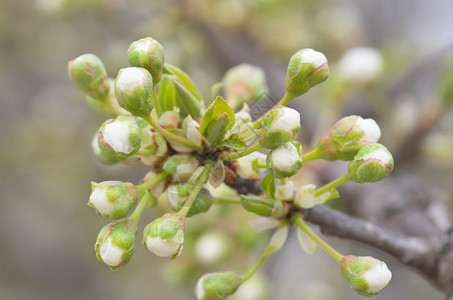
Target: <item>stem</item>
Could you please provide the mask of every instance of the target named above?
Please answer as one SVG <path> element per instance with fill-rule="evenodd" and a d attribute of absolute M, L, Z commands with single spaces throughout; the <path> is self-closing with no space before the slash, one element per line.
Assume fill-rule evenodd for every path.
<path fill-rule="evenodd" d="M 152 97 L 155 109 L 156 109 L 156 112 L 159 118 L 162 114 L 162 111 L 160 105 L 160 104 L 157 100 L 156 90 L 156 86 L 154 83 L 153 88 L 153 97 Z"/>
<path fill-rule="evenodd" d="M 182 145 L 186 146 L 195 150 L 198 152 L 202 152 L 203 148 L 199 146 L 189 140 L 189 139 L 176 135 L 161 127 L 151 115 L 147 116 L 142 116 L 143 119 L 148 123 L 157 131 L 169 141 L 181 144 Z"/>
<path fill-rule="evenodd" d="M 302 155 L 301 158 L 303 162 L 319 159 L 322 159 L 322 153 L 319 147 L 316 148 L 310 152 Z"/>
<path fill-rule="evenodd" d="M 160 181 L 165 179 L 166 178 L 171 175 L 170 173 L 166 172 L 162 172 L 151 179 L 147 181 L 140 185 L 136 186 L 137 191 L 141 194 L 146 190 L 152 187 Z"/>
<path fill-rule="evenodd" d="M 324 193 L 350 180 L 349 176 L 350 175 L 346 174 L 345 175 L 327 184 L 316 190 L 314 195 L 316 197 L 323 194 Z"/>
<path fill-rule="evenodd" d="M 295 97 L 287 93 L 285 93 L 285 94 L 281 100 L 274 106 L 269 110 L 269 111 L 276 107 L 280 105 L 285 105 L 291 101 L 291 100 Z M 266 114 L 265 114 L 262 116 L 253 123 L 253 127 L 254 129 L 259 127 L 263 121 L 264 118 Z"/>
<path fill-rule="evenodd" d="M 195 183 L 189 196 L 184 206 L 180 209 L 181 210 L 177 213 L 184 218 L 187 214 L 191 208 L 197 196 L 200 191 L 203 184 L 205 184 L 208 179 L 211 172 L 215 164 L 215 162 L 213 161 L 209 161 L 205 163 L 205 167 L 201 174 Z"/>
<path fill-rule="evenodd" d="M 230 154 L 222 155 L 220 158 L 224 161 L 228 160 L 232 160 L 245 156 L 261 149 L 263 147 L 258 143 L 256 144 L 250 148 L 247 149 L 241 152 L 234 153 Z"/>
<path fill-rule="evenodd" d="M 303 220 L 302 216 L 299 215 L 293 219 L 296 225 L 300 228 L 309 236 L 320 246 L 338 262 L 340 263 L 344 256 L 342 255 L 334 249 L 329 245 L 315 233 L 306 224 Z"/>
<path fill-rule="evenodd" d="M 250 279 L 263 263 L 265 260 L 269 255 L 268 255 L 265 250 L 261 255 L 257 261 L 245 274 L 241 275 L 241 279 L 243 283 L 244 282 Z"/>
<path fill-rule="evenodd" d="M 144 209 L 148 204 L 148 201 L 141 199 L 138 205 L 128 219 L 134 221 L 137 225 L 139 221 L 142 213 Z"/>
<path fill-rule="evenodd" d="M 239 198 L 235 198 L 231 197 L 230 198 L 226 197 L 225 198 L 219 197 L 213 197 L 213 204 L 240 204 L 240 200 Z"/>

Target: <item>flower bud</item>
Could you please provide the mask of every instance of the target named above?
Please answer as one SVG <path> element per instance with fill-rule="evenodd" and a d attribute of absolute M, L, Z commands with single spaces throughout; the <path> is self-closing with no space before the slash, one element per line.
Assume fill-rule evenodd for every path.
<path fill-rule="evenodd" d="M 373 119 L 364 119 L 359 116 L 352 115 L 341 119 L 330 129 L 329 134 L 319 140 L 318 148 L 321 153 L 322 158 L 330 161 L 337 160 L 352 160 L 363 145 L 377 142 L 380 138 L 381 134 L 380 128 Z"/>
<path fill-rule="evenodd" d="M 348 175 L 351 180 L 358 183 L 369 182 L 374 182 L 382 180 L 392 172 L 394 165 L 393 157 L 389 151 L 381 144 L 370 144 L 361 148 L 360 150 L 348 166 Z"/>
<path fill-rule="evenodd" d="M 342 275 L 348 282 L 351 287 L 359 294 L 365 296 L 375 296 L 384 288 L 385 288 L 391 279 L 392 275 L 385 263 L 372 257 L 359 257 L 351 255 L 347 255 L 341 261 L 340 266 Z"/>
<path fill-rule="evenodd" d="M 283 185 L 277 186 L 276 187 L 275 194 L 275 198 L 276 200 L 285 201 L 289 201 L 293 200 L 294 196 L 294 182 L 292 181 L 287 181 L 287 183 Z"/>
<path fill-rule="evenodd" d="M 329 70 L 327 60 L 323 53 L 311 49 L 304 49 L 300 50 L 290 58 L 286 78 L 286 92 L 294 97 L 299 96 L 307 92 L 311 88 L 327 79 L 329 75 Z"/>
<path fill-rule="evenodd" d="M 148 249 L 153 254 L 160 257 L 170 257 L 173 259 L 178 257 L 182 251 L 184 239 L 184 230 L 185 226 L 183 218 L 177 214 L 173 213 L 168 213 L 150 223 L 145 228 L 143 234 L 143 243 Z"/>
<path fill-rule="evenodd" d="M 166 197 L 169 204 L 171 208 L 175 211 L 179 211 L 185 204 L 189 195 L 192 193 L 196 193 L 194 202 L 193 203 L 187 214 L 187 218 L 188 217 L 208 211 L 212 204 L 212 198 L 208 190 L 204 188 L 194 190 L 192 183 L 187 183 L 185 184 L 174 184 L 170 185 L 167 189 Z"/>
<path fill-rule="evenodd" d="M 272 149 L 290 141 L 292 141 L 300 130 L 300 114 L 296 110 L 286 107 L 279 107 L 270 111 L 265 115 L 260 132 L 260 142 L 261 146 L 268 149 Z"/>
<path fill-rule="evenodd" d="M 255 214 L 262 216 L 267 216 L 280 217 L 286 215 L 287 211 L 285 207 L 281 201 L 277 201 L 271 198 L 253 195 L 241 195 L 241 199 L 240 202 L 242 207 L 246 210 Z"/>
<path fill-rule="evenodd" d="M 248 64 L 241 64 L 231 68 L 225 73 L 225 75 L 223 79 L 225 95 L 228 102 L 231 107 L 238 107 L 245 103 L 259 99 L 268 89 L 264 72 L 261 68 Z"/>
<path fill-rule="evenodd" d="M 345 78 L 350 81 L 357 84 L 366 84 L 375 81 L 380 74 L 383 68 L 383 64 L 381 56 L 375 49 L 366 47 L 357 47 L 349 50 L 344 55 L 340 60 L 338 64 L 339 69 L 339 73 Z"/>
<path fill-rule="evenodd" d="M 128 219 L 125 219 L 108 224 L 102 228 L 97 238 L 95 249 L 98 260 L 106 264 L 113 270 L 128 262 L 134 252 L 135 237 L 137 230 L 137 224 L 133 221 Z"/>
<path fill-rule="evenodd" d="M 172 130 L 178 128 L 179 126 L 179 108 L 176 107 L 172 110 L 163 112 L 159 119 L 159 125 L 163 128 L 168 130 Z"/>
<path fill-rule="evenodd" d="M 98 183 L 92 182 L 92 192 L 89 200 L 88 205 L 96 209 L 97 213 L 101 216 L 106 218 L 119 219 L 126 217 L 132 208 L 138 201 L 138 193 L 134 185 L 130 183 L 124 183 L 120 181 L 103 181 L 105 182 Z"/>
<path fill-rule="evenodd" d="M 296 142 L 289 142 L 278 147 L 270 151 L 270 152 L 267 156 L 266 163 L 269 174 L 276 178 L 283 179 L 295 175 L 302 166 L 303 162 L 300 156 L 302 152 L 302 148 L 300 144 Z"/>
<path fill-rule="evenodd" d="M 307 209 L 314 207 L 316 205 L 315 192 L 316 186 L 313 184 L 309 184 L 307 185 L 301 186 L 297 192 L 295 199 L 295 205 L 300 208 Z"/>
<path fill-rule="evenodd" d="M 258 141 L 259 137 L 254 127 L 251 117 L 249 113 L 245 111 L 242 111 L 235 114 L 235 122 L 233 128 L 228 132 L 231 134 L 237 134 L 243 138 L 247 145 L 253 145 Z"/>
<path fill-rule="evenodd" d="M 103 99 L 108 96 L 109 90 L 109 85 L 107 79 L 107 74 L 104 66 L 101 60 L 95 54 L 84 54 L 69 62 L 68 65 L 68 70 L 70 78 L 75 81 L 81 90 L 90 96 L 96 99 Z"/>
<path fill-rule="evenodd" d="M 114 87 L 115 91 L 115 95 L 118 101 L 118 104 L 124 109 L 136 116 L 148 116 L 153 108 L 152 95 L 153 97 L 153 80 L 151 74 L 146 69 L 134 67 L 128 67 L 120 70 L 116 79 Z"/>
<path fill-rule="evenodd" d="M 162 166 L 163 170 L 173 174 L 173 181 L 183 182 L 187 181 L 195 171 L 199 165 L 199 162 L 197 158 L 189 154 L 180 153 L 171 156 L 166 160 Z"/>
<path fill-rule="evenodd" d="M 97 139 L 100 150 L 106 155 L 115 158 L 124 159 L 137 151 L 140 147 L 142 139 L 140 129 L 134 117 L 127 115 L 121 115 L 114 119 L 110 119 L 103 123 L 99 130 Z"/>
<path fill-rule="evenodd" d="M 190 116 L 187 116 L 184 120 L 182 124 L 182 128 L 185 130 L 185 136 L 191 141 L 197 145 L 201 147 L 204 143 L 204 138 L 201 134 L 199 129 L 201 125 Z"/>
<path fill-rule="evenodd" d="M 225 299 L 229 296 L 235 293 L 236 291 L 242 283 L 242 281 L 239 275 L 235 273 L 230 271 L 231 272 L 223 272 L 209 273 L 202 276 L 198 281 L 195 292 L 198 300 L 206 300 Z"/>
<path fill-rule="evenodd" d="M 155 83 L 159 82 L 162 75 L 162 71 L 164 64 L 164 51 L 162 45 L 156 40 L 150 37 L 147 37 L 133 42 L 130 46 L 128 50 L 128 60 L 132 66 L 144 68 L 149 71 L 153 78 L 153 82 Z"/>
<path fill-rule="evenodd" d="M 166 189 L 168 185 L 168 180 L 162 180 L 157 183 L 151 188 L 149 190 L 152 194 L 153 196 L 158 197 L 163 194 Z M 150 180 L 155 177 L 160 173 L 155 170 L 152 170 L 145 174 L 143 181 L 144 183 Z"/>
<path fill-rule="evenodd" d="M 233 163 L 233 168 L 240 177 L 247 179 L 253 179 L 260 180 L 260 169 L 256 167 L 257 163 L 261 162 L 265 162 L 266 158 L 266 155 L 260 152 L 254 152 L 238 159 Z"/>
<path fill-rule="evenodd" d="M 106 164 L 114 164 L 119 162 L 123 160 L 121 158 L 117 156 L 113 156 L 106 154 L 100 150 L 98 143 L 98 132 L 96 132 L 96 133 L 93 137 L 91 144 L 93 152 L 98 160 L 103 163 Z"/>

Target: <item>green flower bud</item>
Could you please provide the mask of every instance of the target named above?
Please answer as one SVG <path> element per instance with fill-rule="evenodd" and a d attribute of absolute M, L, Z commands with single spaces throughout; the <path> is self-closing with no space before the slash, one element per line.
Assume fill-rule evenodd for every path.
<path fill-rule="evenodd" d="M 192 175 L 195 171 L 199 165 L 198 159 L 190 154 L 181 153 L 177 154 L 171 156 L 166 160 L 162 166 L 162 169 L 174 175 L 172 180 L 180 182 L 186 182 Z"/>
<path fill-rule="evenodd" d="M 259 163 L 262 163 L 266 161 L 266 155 L 260 152 L 254 152 L 250 154 L 242 157 L 234 161 L 233 168 L 240 177 L 247 179 L 254 179 L 259 180 L 260 178 L 261 170 L 255 166 Z"/>
<path fill-rule="evenodd" d="M 68 70 L 70 78 L 75 81 L 80 89 L 88 95 L 96 99 L 103 99 L 108 96 L 109 91 L 109 87 L 106 70 L 101 60 L 95 54 L 84 54 L 69 62 L 68 65 Z"/>
<path fill-rule="evenodd" d="M 156 40 L 150 37 L 147 37 L 133 42 L 130 46 L 128 50 L 128 60 L 132 66 L 144 68 L 149 71 L 153 78 L 153 82 L 155 83 L 159 82 L 162 75 L 162 71 L 164 64 L 164 51 L 162 45 Z"/>
<path fill-rule="evenodd" d="M 269 174 L 276 178 L 283 179 L 295 175 L 302 166 L 303 162 L 300 156 L 302 152 L 302 147 L 299 143 L 295 142 L 289 142 L 278 147 L 270 151 L 267 156 L 266 163 Z"/>
<path fill-rule="evenodd" d="M 360 150 L 348 166 L 348 175 L 351 180 L 358 183 L 369 182 L 374 182 L 382 180 L 392 172 L 394 165 L 393 157 L 389 151 L 382 144 L 370 144 L 361 148 Z"/>
<path fill-rule="evenodd" d="M 202 276 L 198 281 L 197 286 L 195 292 L 198 300 L 217 300 L 226 299 L 227 296 L 233 295 L 242 283 L 242 281 L 239 275 L 233 272 L 218 272 L 216 273 L 209 273 Z"/>
<path fill-rule="evenodd" d="M 260 143 L 263 147 L 268 149 L 272 149 L 290 141 L 294 140 L 301 127 L 300 124 L 300 114 L 296 110 L 286 107 L 280 107 L 272 110 L 267 113 L 264 118 L 260 132 Z"/>
<path fill-rule="evenodd" d="M 140 129 L 134 117 L 127 115 L 121 115 L 116 118 L 105 121 L 100 128 L 98 134 L 98 145 L 102 153 L 110 157 L 120 159 L 124 159 L 133 154 L 139 149 L 142 139 Z"/>
<path fill-rule="evenodd" d="M 102 228 L 97 238 L 95 249 L 98 260 L 104 263 L 114 270 L 127 263 L 130 259 L 134 252 L 135 237 L 137 230 L 137 224 L 128 218 L 108 224 Z"/>
<path fill-rule="evenodd" d="M 268 89 L 264 72 L 261 68 L 248 64 L 241 64 L 229 69 L 225 74 L 223 79 L 225 95 L 228 102 L 231 107 L 238 107 L 245 103 L 259 99 Z"/>
<path fill-rule="evenodd" d="M 373 119 L 364 119 L 359 116 L 352 115 L 343 118 L 333 125 L 329 132 L 325 137 L 321 138 L 318 144 L 318 150 L 320 151 L 322 158 L 330 161 L 337 160 L 352 160 L 359 150 L 366 144 L 375 143 L 380 139 L 381 133 L 380 128 Z"/>
<path fill-rule="evenodd" d="M 299 96 L 307 92 L 311 88 L 327 79 L 329 75 L 329 69 L 326 57 L 323 54 L 312 49 L 304 49 L 300 50 L 290 58 L 286 78 L 286 92 L 294 97 Z"/>
<path fill-rule="evenodd" d="M 153 95 L 153 80 L 151 75 L 145 68 L 128 67 L 120 70 L 116 79 L 114 87 L 116 97 L 120 106 L 134 115 L 144 117 L 149 115 L 153 107 L 152 97 Z"/>
<path fill-rule="evenodd" d="M 189 217 L 208 211 L 212 204 L 212 198 L 208 190 L 204 188 L 196 190 L 194 189 L 192 184 L 188 183 L 184 184 L 174 184 L 170 185 L 167 189 L 166 196 L 168 202 L 171 208 L 175 211 L 179 211 L 185 204 L 189 195 L 192 193 L 196 193 L 194 201 L 186 217 Z"/>
<path fill-rule="evenodd" d="M 97 213 L 101 216 L 106 218 L 119 219 L 126 217 L 132 208 L 138 201 L 138 193 L 134 185 L 130 183 L 124 183 L 120 181 L 104 181 L 106 182 L 97 183 L 91 182 L 92 190 L 88 204 L 88 205 L 96 209 Z"/>
<path fill-rule="evenodd" d="M 376 80 L 380 74 L 383 68 L 383 63 L 381 55 L 375 49 L 366 47 L 356 47 L 347 51 L 338 63 L 338 68 L 339 74 L 343 76 L 346 79 L 357 84 L 367 84 Z"/>
<path fill-rule="evenodd" d="M 341 272 L 342 276 L 347 280 L 349 284 L 358 294 L 371 297 L 376 295 L 387 286 L 392 276 L 391 272 L 388 268 L 385 263 L 372 257 L 360 257 L 349 255 L 343 258 L 340 264 Z"/>
<path fill-rule="evenodd" d="M 240 202 L 242 207 L 246 210 L 255 214 L 262 216 L 268 216 L 279 217 L 284 216 L 287 212 L 286 208 L 281 201 L 277 201 L 271 198 L 253 195 L 241 195 L 241 199 Z"/>
<path fill-rule="evenodd" d="M 160 257 L 170 257 L 173 259 L 178 257 L 181 253 L 183 248 L 185 223 L 183 218 L 177 214 L 173 213 L 168 213 L 150 223 L 145 228 L 143 234 L 143 243 L 148 249 L 153 254 Z"/>

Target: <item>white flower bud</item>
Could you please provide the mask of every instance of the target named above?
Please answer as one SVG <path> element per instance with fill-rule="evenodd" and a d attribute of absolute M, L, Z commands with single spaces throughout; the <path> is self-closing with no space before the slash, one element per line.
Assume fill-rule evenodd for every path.
<path fill-rule="evenodd" d="M 394 165 L 393 157 L 389 151 L 382 144 L 371 144 L 363 146 L 348 166 L 348 175 L 351 180 L 358 183 L 369 182 L 374 182 L 382 180 L 392 172 Z"/>
<path fill-rule="evenodd" d="M 314 193 L 315 193 L 316 186 L 313 184 L 309 184 L 301 187 L 298 191 L 295 198 L 295 205 L 298 207 L 306 209 L 314 207 L 316 205 L 316 201 Z"/>
<path fill-rule="evenodd" d="M 185 134 L 188 139 L 193 142 L 198 146 L 202 146 L 204 142 L 204 138 L 201 134 L 199 129 L 200 125 L 197 121 L 193 120 L 192 116 L 187 116 L 184 120 L 182 126 L 182 127 L 186 132 Z"/>
<path fill-rule="evenodd" d="M 160 257 L 170 257 L 173 259 L 179 256 L 182 251 L 182 248 L 184 240 L 184 219 L 176 213 L 167 213 L 146 226 L 143 233 L 143 243 L 148 249 L 153 254 Z"/>
<path fill-rule="evenodd" d="M 160 126 L 165 129 L 170 130 L 178 128 L 179 124 L 179 108 L 176 107 L 172 110 L 163 112 L 158 121 Z"/>
<path fill-rule="evenodd" d="M 282 145 L 272 150 L 268 155 L 266 161 L 268 171 L 273 177 L 283 179 L 294 175 L 301 168 L 303 163 L 301 157 L 302 148 L 299 143 L 295 142 L 291 142 Z"/>
<path fill-rule="evenodd" d="M 275 198 L 276 200 L 285 201 L 289 201 L 293 200 L 294 196 L 294 182 L 292 181 L 287 181 L 285 185 L 277 186 L 276 187 L 275 194 Z"/>
<path fill-rule="evenodd" d="M 260 173 L 261 173 L 260 169 L 254 166 L 258 161 L 262 163 L 266 161 L 266 155 L 260 152 L 254 152 L 238 159 L 234 162 L 233 167 L 238 175 L 243 178 L 248 179 L 260 179 Z"/>
<path fill-rule="evenodd" d="M 340 264 L 342 274 L 352 288 L 358 293 L 365 296 L 376 296 L 382 289 L 386 287 L 391 279 L 392 275 L 385 263 L 372 257 L 360 257 L 349 255 L 343 258 Z"/>
<path fill-rule="evenodd" d="M 339 69 L 340 74 L 347 79 L 355 83 L 360 84 L 366 84 L 371 82 L 377 79 L 381 72 L 383 67 L 383 64 L 381 56 L 375 49 L 366 47 L 357 47 L 349 50 L 344 55 L 338 63 Z"/>
<path fill-rule="evenodd" d="M 265 115 L 260 133 L 260 143 L 263 147 L 268 149 L 272 149 L 285 143 L 291 141 L 295 138 L 301 127 L 300 124 L 300 114 L 296 110 L 286 107 L 280 107 L 272 110 Z"/>

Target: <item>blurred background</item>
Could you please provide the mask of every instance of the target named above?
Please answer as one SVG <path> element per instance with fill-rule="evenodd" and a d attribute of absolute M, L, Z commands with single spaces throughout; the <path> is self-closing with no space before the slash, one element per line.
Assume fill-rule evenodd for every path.
<path fill-rule="evenodd" d="M 228 68 L 243 62 L 257 65 L 265 70 L 272 98 L 278 99 L 284 94 L 284 79 L 288 58 L 300 48 L 314 48 L 328 56 L 332 78 L 292 104 L 301 111 L 305 140 L 325 131 L 345 113 L 377 118 L 383 132 L 383 142 L 397 158 L 395 177 L 415 185 L 441 200 L 443 210 L 451 207 L 451 181 L 453 177 L 453 117 L 447 78 L 453 68 L 453 3 L 449 1 L 399 0 L 360 1 L 356 0 L 133 0 L 21 0 L 2 2 L 0 6 L 0 123 L 1 144 L 0 159 L 0 299 L 194 299 L 193 289 L 200 274 L 234 267 L 236 271 L 252 264 L 268 237 L 251 233 L 248 228 L 238 228 L 247 217 L 239 213 L 211 212 L 189 223 L 195 238 L 210 233 L 208 229 L 221 228 L 215 234 L 230 251 L 219 264 L 197 261 L 195 241 L 188 242 L 180 260 L 170 261 L 155 258 L 137 242 L 135 255 L 126 267 L 113 272 L 96 260 L 93 248 L 98 232 L 106 223 L 87 205 L 91 181 L 118 180 L 139 183 L 147 169 L 128 166 L 104 166 L 95 159 L 90 146 L 92 137 L 105 118 L 92 110 L 84 103 L 82 94 L 67 77 L 67 62 L 83 53 L 94 53 L 102 59 L 110 76 L 115 77 L 118 70 L 128 65 L 126 52 L 131 42 L 142 37 L 153 36 L 164 46 L 166 61 L 187 70 L 206 96 L 211 85 L 219 81 Z M 340 275 L 337 263 L 321 251 L 312 256 L 301 251 L 293 232 L 284 248 L 268 260 L 249 286 L 238 291 L 237 299 L 266 299 L 311 300 L 358 299 Z M 353 242 L 326 237 L 340 252 L 375 256 L 387 262 L 393 273 L 393 281 L 378 297 L 382 299 L 441 299 L 445 298 L 422 278 L 384 253 Z M 382 70 L 371 82 L 356 82 L 346 76 L 339 63 L 347 51 L 358 46 L 372 47 L 380 54 Z M 383 212 L 353 203 L 343 208 L 354 214 L 371 218 L 383 217 Z M 161 213 L 148 212 L 142 218 L 142 227 Z M 396 198 L 382 193 L 373 201 L 382 201 Z M 218 225 L 211 217 L 219 214 L 226 215 Z M 401 141 L 407 142 L 402 149 Z"/>

